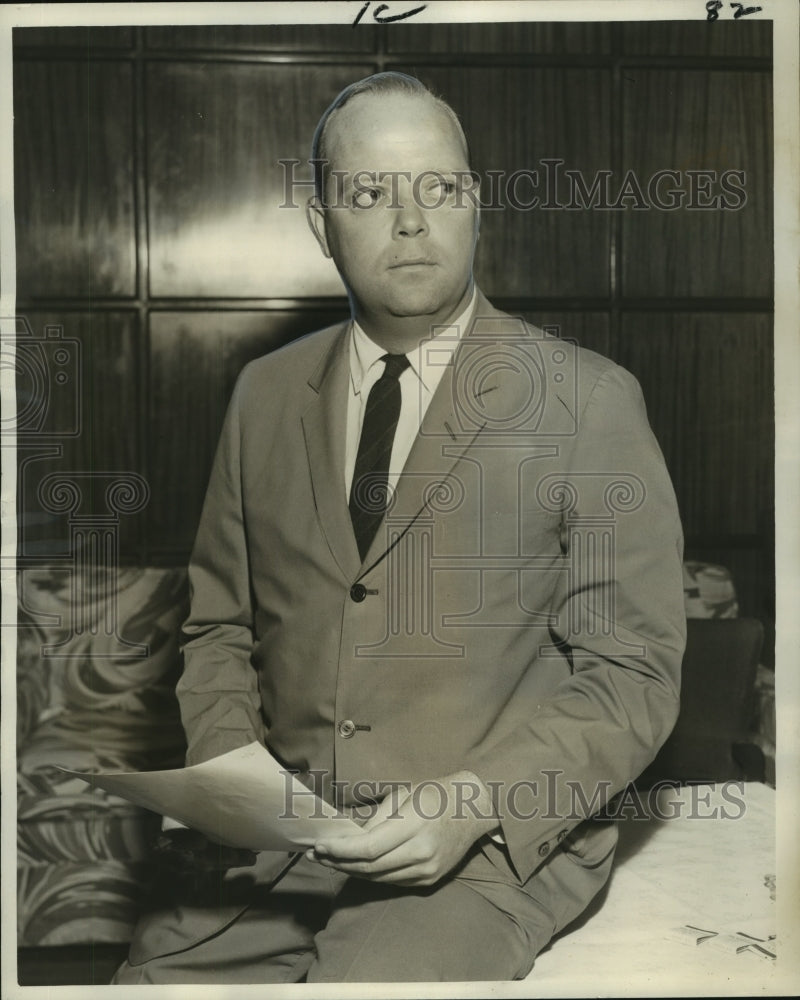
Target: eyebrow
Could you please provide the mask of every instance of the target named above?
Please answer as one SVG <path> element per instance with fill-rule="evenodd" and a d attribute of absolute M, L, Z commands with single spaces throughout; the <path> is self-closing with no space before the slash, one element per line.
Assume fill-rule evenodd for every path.
<path fill-rule="evenodd" d="M 445 177 L 470 176 L 474 172 L 469 168 L 455 168 L 427 167 L 418 171 L 404 170 L 370 170 L 362 168 L 352 171 L 346 171 L 333 169 L 329 171 L 330 177 L 341 183 L 343 181 L 346 187 L 352 187 L 354 178 L 358 177 L 360 184 L 386 185 L 392 176 L 402 176 L 412 180 L 419 176 L 430 175 L 432 179 L 438 176 Z"/>

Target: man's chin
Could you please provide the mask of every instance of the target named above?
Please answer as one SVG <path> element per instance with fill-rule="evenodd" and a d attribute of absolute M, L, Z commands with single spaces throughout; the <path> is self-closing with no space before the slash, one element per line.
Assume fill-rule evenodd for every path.
<path fill-rule="evenodd" d="M 412 320 L 417 318 L 434 317 L 439 313 L 439 309 L 435 306 L 429 307 L 419 307 L 411 309 L 407 308 L 399 308 L 395 309 L 390 307 L 387 311 L 393 318 L 400 319 L 407 319 Z"/>
<path fill-rule="evenodd" d="M 389 300 L 386 304 L 386 310 L 392 317 L 400 319 L 405 318 L 409 319 L 438 316 L 443 319 L 449 315 L 455 305 L 451 302 L 442 299 L 441 295 L 426 293 L 422 288 L 415 293 L 408 294 L 400 298 Z"/>

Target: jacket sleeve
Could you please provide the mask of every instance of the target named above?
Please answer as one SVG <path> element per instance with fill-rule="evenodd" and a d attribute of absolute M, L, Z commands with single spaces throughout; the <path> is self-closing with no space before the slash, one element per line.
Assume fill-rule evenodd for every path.
<path fill-rule="evenodd" d="M 682 582 L 682 535 L 675 496 L 658 446 L 650 429 L 639 385 L 627 371 L 615 365 L 600 374 L 584 407 L 576 437 L 560 481 L 550 484 L 563 503 L 562 534 L 566 571 L 561 573 L 552 604 L 551 644 L 537 636 L 530 669 L 535 671 L 540 656 L 566 655 L 572 671 L 546 701 L 532 707 L 532 714 L 504 738 L 483 743 L 466 764 L 491 788 L 511 861 L 521 881 L 525 881 L 571 829 L 642 772 L 670 733 L 678 714 L 680 668 L 686 640 Z"/>
<path fill-rule="evenodd" d="M 196 764 L 257 740 L 263 742 L 265 735 L 256 673 L 250 662 L 253 645 L 253 615 L 240 474 L 241 429 L 240 412 L 243 379 L 241 375 L 227 412 L 212 471 L 189 568 L 190 614 L 183 628 L 184 670 L 176 688 L 188 744 L 186 766 Z"/>

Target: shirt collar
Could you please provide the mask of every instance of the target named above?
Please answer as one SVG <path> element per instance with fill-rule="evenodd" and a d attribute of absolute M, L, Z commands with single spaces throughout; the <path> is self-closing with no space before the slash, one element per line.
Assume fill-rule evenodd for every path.
<path fill-rule="evenodd" d="M 419 347 L 408 354 L 410 366 L 424 386 L 433 393 L 447 364 L 470 321 L 475 307 L 478 289 L 473 285 L 472 294 L 466 307 L 452 322 L 437 328 L 433 339 L 423 341 Z M 387 352 L 370 338 L 354 318 L 351 325 L 350 364 L 351 384 L 355 394 L 359 394 L 363 383 L 369 371 Z M 430 350 L 435 342 L 436 350 Z"/>

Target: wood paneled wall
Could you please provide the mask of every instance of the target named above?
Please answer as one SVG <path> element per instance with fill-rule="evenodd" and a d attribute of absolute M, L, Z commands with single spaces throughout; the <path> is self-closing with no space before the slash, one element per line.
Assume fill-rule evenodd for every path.
<path fill-rule="evenodd" d="M 484 213 L 477 265 L 479 283 L 494 301 L 616 359 L 638 376 L 679 497 L 690 556 L 715 559 L 733 567 L 743 612 L 769 620 L 773 613 L 772 233 L 771 24 L 744 20 L 724 22 L 600 24 L 277 26 L 22 29 L 15 31 L 15 134 L 18 308 L 37 333 L 53 323 L 81 345 L 79 436 L 60 441 L 58 454 L 21 449 L 22 559 L 45 558 L 64 549 L 67 526 L 38 509 L 37 484 L 50 471 L 136 471 L 146 477 L 152 494 L 146 511 L 122 520 L 122 558 L 137 563 L 183 563 L 187 558 L 224 409 L 237 373 L 246 360 L 348 314 L 336 270 L 318 252 L 300 209 L 284 209 L 282 158 L 305 161 L 316 120 L 341 86 L 374 70 L 395 67 L 417 74 L 452 103 L 464 121 L 479 171 L 534 169 L 549 157 L 589 179 L 610 169 L 617 189 L 629 169 L 645 180 L 659 170 L 696 171 L 743 171 L 744 203 L 731 210 L 628 208 L 497 210 Z M 62 404 L 56 400 L 46 420 L 57 426 Z"/>

